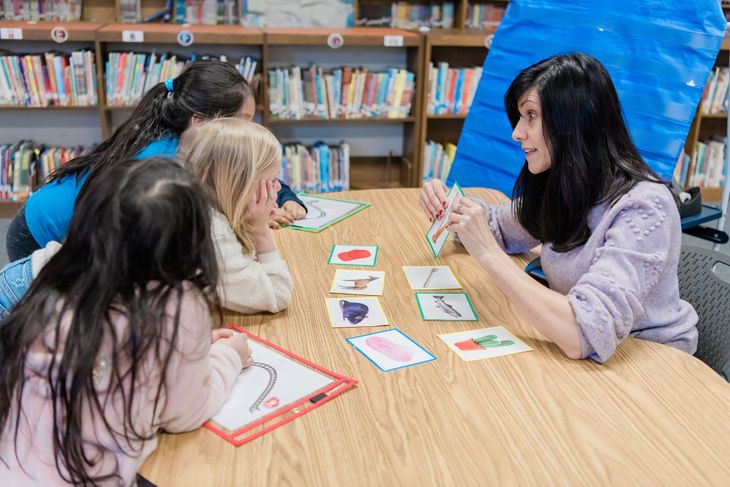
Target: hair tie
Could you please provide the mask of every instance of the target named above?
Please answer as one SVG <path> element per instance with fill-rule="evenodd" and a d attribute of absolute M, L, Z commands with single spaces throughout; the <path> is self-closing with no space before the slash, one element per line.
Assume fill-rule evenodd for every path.
<path fill-rule="evenodd" d="M 173 79 L 168 79 L 164 81 L 165 86 L 168 93 L 173 93 L 174 91 Z"/>

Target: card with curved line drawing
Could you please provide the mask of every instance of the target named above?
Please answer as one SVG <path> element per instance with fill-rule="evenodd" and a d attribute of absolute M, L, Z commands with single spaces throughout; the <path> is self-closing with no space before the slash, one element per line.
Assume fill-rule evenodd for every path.
<path fill-rule="evenodd" d="M 220 410 L 205 426 L 235 445 L 241 445 L 267 432 L 292 420 L 350 388 L 356 384 L 355 380 L 333 373 L 253 335 L 237 327 L 230 328 L 248 334 L 253 364 L 241 372 L 235 382 L 230 396 Z"/>
<path fill-rule="evenodd" d="M 391 329 L 350 338 L 346 340 L 383 372 L 387 372 L 436 360 L 436 357 L 398 329 Z"/>
<path fill-rule="evenodd" d="M 349 217 L 362 210 L 369 207 L 371 203 L 325 197 L 318 195 L 314 195 L 302 193 L 298 195 L 301 200 L 306 206 L 308 211 L 303 219 L 296 220 L 294 224 L 288 226 L 287 228 L 314 232 L 318 232 L 344 219 Z"/>

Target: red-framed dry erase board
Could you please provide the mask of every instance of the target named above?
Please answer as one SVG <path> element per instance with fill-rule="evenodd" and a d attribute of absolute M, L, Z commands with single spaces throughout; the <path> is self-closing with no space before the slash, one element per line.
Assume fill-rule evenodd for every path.
<path fill-rule="evenodd" d="M 248 335 L 253 360 L 253 364 L 241 373 L 234 384 L 231 395 L 220 411 L 206 423 L 205 427 L 235 445 L 239 446 L 251 441 L 303 415 L 355 386 L 357 381 L 330 371 L 254 335 L 233 324 L 228 327 Z"/>

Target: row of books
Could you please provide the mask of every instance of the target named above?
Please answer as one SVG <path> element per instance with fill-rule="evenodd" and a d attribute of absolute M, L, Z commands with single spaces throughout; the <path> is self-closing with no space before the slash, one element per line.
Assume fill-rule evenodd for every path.
<path fill-rule="evenodd" d="M 309 146 L 297 143 L 283 144 L 283 153 L 281 177 L 293 190 L 314 193 L 319 193 L 348 190 L 350 177 L 350 148 L 348 144 L 343 142 L 338 145 L 329 145 L 319 142 Z"/>
<path fill-rule="evenodd" d="M 163 9 L 146 17 L 142 17 L 141 0 L 119 0 L 120 21 L 124 23 L 159 21 L 166 23 L 186 24 L 206 24 L 210 25 L 221 24 L 233 24 L 237 23 L 236 14 L 236 0 L 166 0 Z"/>
<path fill-rule="evenodd" d="M 155 53 L 111 52 L 105 64 L 105 88 L 107 104 L 111 106 L 134 106 L 145 92 L 158 83 L 177 76 L 181 73 L 187 64 L 199 57 L 193 56 L 189 59 L 183 59 L 174 54 L 166 53 L 159 55 Z M 258 79 L 255 73 L 258 62 L 250 57 L 244 57 L 235 66 L 256 90 Z M 216 58 L 224 61 L 228 61 L 224 55 Z M 212 56 L 202 56 L 201 59 L 212 58 Z"/>
<path fill-rule="evenodd" d="M 437 178 L 445 181 L 447 178 L 456 154 L 456 145 L 449 143 L 443 144 L 435 142 L 431 140 L 427 140 L 424 150 L 423 169 L 422 177 L 424 182 Z"/>
<path fill-rule="evenodd" d="M 726 67 L 716 67 L 712 73 L 705 87 L 702 98 L 701 105 L 701 113 L 706 114 L 728 113 L 727 97 L 730 77 L 730 68 Z"/>
<path fill-rule="evenodd" d="M 268 72 L 270 110 L 273 117 L 289 119 L 317 118 L 324 119 L 349 118 L 404 118 L 409 116 L 415 87 L 415 77 L 413 73 L 404 69 L 392 68 L 384 72 L 372 72 L 365 68 L 337 68 L 327 72 L 317 65 L 306 68 L 295 66 L 290 68 L 273 69 Z"/>
<path fill-rule="evenodd" d="M 82 5 L 82 0 L 0 0 L 1 9 L 0 10 L 0 20 L 39 21 L 77 21 L 81 19 Z"/>
<path fill-rule="evenodd" d="M 96 70 L 93 51 L 81 50 L 66 54 L 48 52 L 44 54 L 18 55 L 0 53 L 0 105 L 41 107 L 50 106 L 93 106 L 97 105 Z"/>
<path fill-rule="evenodd" d="M 727 141 L 726 137 L 716 136 L 710 140 L 700 141 L 696 144 L 692 157 L 692 173 L 687 175 L 688 186 L 717 187 L 722 187 L 724 183 L 725 173 L 724 169 L 725 153 L 727 149 Z M 684 167 L 682 174 L 687 174 L 687 169 Z M 682 165 L 686 167 L 687 161 L 684 160 Z"/>
<path fill-rule="evenodd" d="M 429 83 L 427 114 L 467 114 L 472 102 L 482 74 L 482 67 L 466 68 L 449 68 L 449 64 L 443 61 L 435 66 L 432 62 L 429 66 Z"/>
<path fill-rule="evenodd" d="M 17 143 L 0 145 L 0 200 L 7 201 L 22 201 L 28 197 L 36 182 L 41 182 L 54 170 L 70 160 L 83 154 L 86 150 L 81 147 L 66 148 L 62 147 L 48 147 L 36 144 L 32 141 L 22 141 Z"/>
<path fill-rule="evenodd" d="M 490 4 L 469 4 L 465 21 L 465 27 L 470 28 L 474 28 L 493 27 L 498 25 L 504 16 L 506 8 L 504 5 Z"/>
<path fill-rule="evenodd" d="M 360 17 L 357 22 L 357 26 L 377 26 L 407 29 L 416 29 L 420 27 L 439 28 L 452 28 L 454 23 L 454 4 L 450 2 L 445 3 L 415 4 L 402 1 L 390 4 L 376 3 L 361 3 L 359 9 Z"/>

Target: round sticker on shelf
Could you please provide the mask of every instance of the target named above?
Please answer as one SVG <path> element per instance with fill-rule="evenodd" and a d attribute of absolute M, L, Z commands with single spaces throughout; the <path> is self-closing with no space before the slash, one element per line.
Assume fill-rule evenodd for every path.
<path fill-rule="evenodd" d="M 68 40 L 69 36 L 68 30 L 62 26 L 55 26 L 51 31 L 50 36 L 53 41 L 60 44 L 65 42 Z"/>
<path fill-rule="evenodd" d="M 344 45 L 344 39 L 342 35 L 341 34 L 333 33 L 328 36 L 327 40 L 327 44 L 330 48 L 334 49 L 338 49 Z"/>
<path fill-rule="evenodd" d="M 193 33 L 187 30 L 183 30 L 178 33 L 177 37 L 177 41 L 179 45 L 186 47 L 192 45 L 194 42 L 194 37 Z"/>

